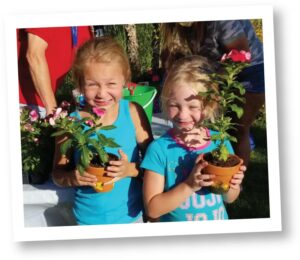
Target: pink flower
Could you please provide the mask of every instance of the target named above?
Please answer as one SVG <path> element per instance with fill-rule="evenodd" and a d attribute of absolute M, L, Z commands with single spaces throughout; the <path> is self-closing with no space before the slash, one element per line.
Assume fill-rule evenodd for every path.
<path fill-rule="evenodd" d="M 250 62 L 251 60 L 251 53 L 249 52 L 247 52 L 243 50 L 239 52 L 244 55 L 246 60 L 246 62 Z"/>
<path fill-rule="evenodd" d="M 49 120 L 49 124 L 53 126 L 55 125 L 55 120 L 52 116 Z"/>
<path fill-rule="evenodd" d="M 221 58 L 221 62 L 224 62 L 227 58 L 227 54 L 225 52 Z"/>
<path fill-rule="evenodd" d="M 61 112 L 62 112 L 62 108 L 60 107 L 58 107 L 55 112 L 54 115 L 54 119 L 58 118 Z"/>
<path fill-rule="evenodd" d="M 88 120 L 84 122 L 86 123 L 85 124 L 91 127 L 95 126 L 94 125 L 94 124 L 93 120 Z"/>
<path fill-rule="evenodd" d="M 32 121 L 33 122 L 38 120 L 39 116 L 39 115 L 36 110 L 32 110 L 29 114 L 31 122 Z"/>
<path fill-rule="evenodd" d="M 24 126 L 24 128 L 26 131 L 33 132 L 34 130 L 33 126 L 29 123 L 26 123 Z"/>
<path fill-rule="evenodd" d="M 221 59 L 222 63 L 223 62 L 228 59 L 230 60 L 230 59 L 234 62 L 250 62 L 251 58 L 251 53 L 243 50 L 239 51 L 235 49 L 232 49 L 228 54 L 224 54 Z"/>
<path fill-rule="evenodd" d="M 95 107 L 94 106 L 92 110 L 93 112 L 93 113 L 97 115 L 99 117 L 103 116 L 104 114 L 105 116 L 105 110 L 100 108 Z"/>
<path fill-rule="evenodd" d="M 78 119 L 76 117 L 72 116 L 68 116 L 68 120 L 72 122 L 76 121 Z"/>
<path fill-rule="evenodd" d="M 60 114 L 60 118 L 65 118 L 68 114 L 69 113 L 65 110 L 63 110 Z"/>
<path fill-rule="evenodd" d="M 70 107 L 70 103 L 66 101 L 62 101 L 61 105 L 60 105 L 63 109 L 68 110 Z"/>

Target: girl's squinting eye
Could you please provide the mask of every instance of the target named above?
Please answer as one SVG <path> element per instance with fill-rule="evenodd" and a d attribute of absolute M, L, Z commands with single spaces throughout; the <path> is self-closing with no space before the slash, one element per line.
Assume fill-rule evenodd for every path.
<path fill-rule="evenodd" d="M 188 107 L 191 109 L 200 109 L 200 106 L 192 105 Z"/>
<path fill-rule="evenodd" d="M 98 85 L 94 82 L 86 82 L 85 85 L 85 87 L 91 87 L 96 86 Z"/>

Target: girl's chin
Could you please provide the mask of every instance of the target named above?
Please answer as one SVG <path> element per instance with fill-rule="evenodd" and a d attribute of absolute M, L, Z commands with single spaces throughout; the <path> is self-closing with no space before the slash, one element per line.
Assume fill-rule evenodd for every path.
<path fill-rule="evenodd" d="M 176 126 L 177 130 L 183 133 L 187 133 L 193 130 L 194 130 L 194 126 Z"/>

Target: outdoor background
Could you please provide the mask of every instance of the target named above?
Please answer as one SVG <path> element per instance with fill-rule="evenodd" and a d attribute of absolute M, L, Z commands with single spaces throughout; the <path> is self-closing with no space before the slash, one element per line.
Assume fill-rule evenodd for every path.
<path fill-rule="evenodd" d="M 121 44 L 128 54 L 132 70 L 132 82 L 146 84 L 157 88 L 158 94 L 154 101 L 154 113 L 160 113 L 159 96 L 163 83 L 163 73 L 160 62 L 161 39 L 159 31 L 159 24 L 155 23 L 147 24 L 112 25 L 101 27 L 104 31 L 104 34 L 111 35 Z M 252 149 L 251 160 L 248 167 L 243 184 L 243 190 L 238 200 L 231 204 L 226 205 L 230 219 L 266 218 L 270 217 L 269 206 L 268 171 L 267 158 L 267 149 L 266 126 L 265 109 L 263 106 L 251 130 Z M 66 78 L 64 85 L 58 89 L 57 95 L 58 103 L 63 100 L 72 100 L 72 90 L 74 86 L 71 81 L 71 72 Z M 262 20 L 257 19 L 251 21 L 260 40 L 263 41 Z"/>

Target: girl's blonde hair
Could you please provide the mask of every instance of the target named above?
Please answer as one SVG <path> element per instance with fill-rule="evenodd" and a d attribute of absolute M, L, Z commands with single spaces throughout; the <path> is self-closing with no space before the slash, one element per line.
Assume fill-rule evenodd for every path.
<path fill-rule="evenodd" d="M 120 44 L 113 38 L 108 36 L 98 38 L 94 38 L 84 43 L 78 50 L 72 67 L 73 77 L 74 82 L 77 87 L 82 90 L 84 82 L 84 73 L 89 63 L 93 62 L 102 63 L 118 62 L 122 68 L 124 77 L 126 82 L 130 81 L 131 76 L 131 72 L 129 63 L 128 58 L 125 52 Z"/>
<path fill-rule="evenodd" d="M 161 102 L 162 110 L 165 115 L 167 114 L 167 104 L 170 97 L 174 88 L 178 87 L 179 83 L 183 82 L 188 85 L 197 93 L 205 93 L 211 90 L 218 91 L 218 86 L 211 81 L 209 74 L 214 73 L 214 66 L 209 62 L 207 58 L 200 56 L 194 55 L 192 56 L 184 57 L 174 62 L 168 73 L 162 90 L 161 97 Z M 209 120 L 213 122 L 216 116 L 217 116 L 218 104 L 216 100 L 199 95 L 199 99 L 201 100 L 202 104 L 202 115 L 204 120 Z"/>

